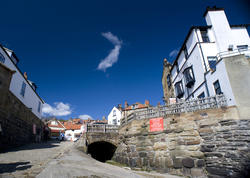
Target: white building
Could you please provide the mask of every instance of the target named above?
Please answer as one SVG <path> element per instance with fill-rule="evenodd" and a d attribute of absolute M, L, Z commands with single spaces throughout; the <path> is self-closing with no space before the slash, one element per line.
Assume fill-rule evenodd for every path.
<path fill-rule="evenodd" d="M 41 112 L 43 103 L 44 103 L 36 91 L 36 85 L 32 82 L 28 80 L 18 67 L 18 63 L 19 61 L 17 57 L 14 52 L 0 45 L 0 62 L 12 70 L 17 72 L 14 73 L 11 81 L 9 90 L 28 108 L 30 108 L 35 115 L 39 118 L 41 118 Z"/>
<path fill-rule="evenodd" d="M 226 97 L 229 106 L 236 105 L 236 103 L 228 75 L 229 70 L 226 67 L 224 59 L 226 57 L 235 56 L 241 54 L 250 55 L 250 41 L 248 33 L 246 29 L 248 25 L 230 25 L 225 14 L 224 9 L 215 7 L 207 9 L 204 15 L 207 25 L 208 26 L 195 26 L 191 27 L 185 40 L 174 62 L 167 79 L 169 88 L 171 84 L 174 88 L 176 98 L 181 99 L 188 100 L 192 98 L 200 98 L 212 96 L 223 93 Z"/>
<path fill-rule="evenodd" d="M 114 107 L 113 108 L 109 114 L 108 117 L 108 124 L 113 125 L 120 125 L 120 121 L 122 114 L 121 112 L 118 108 Z"/>

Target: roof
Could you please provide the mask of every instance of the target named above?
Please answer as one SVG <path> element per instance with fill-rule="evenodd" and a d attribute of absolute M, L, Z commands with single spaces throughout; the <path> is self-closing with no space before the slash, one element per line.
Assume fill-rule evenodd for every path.
<path fill-rule="evenodd" d="M 219 8 L 215 6 L 211 7 L 208 6 L 206 9 L 205 13 L 204 11 L 203 17 L 205 17 L 209 10 L 210 11 L 222 11 L 223 10 L 224 12 L 224 8 Z"/>
<path fill-rule="evenodd" d="M 82 125 L 83 124 L 77 124 L 70 122 L 64 122 L 64 126 L 66 129 L 67 130 L 80 130 Z"/>
<path fill-rule="evenodd" d="M 28 84 L 31 88 L 41 101 L 43 104 L 44 102 L 44 101 L 38 94 L 31 85 L 26 78 L 25 78 L 23 74 L 19 68 L 13 61 L 9 55 L 6 51 L 6 49 L 10 51 L 11 51 L 13 50 L 10 50 L 4 47 L 0 44 L 0 48 L 2 48 L 2 49 L 9 58 L 10 60 L 15 66 L 19 72 L 22 76 L 23 78 Z M 17 60 L 19 60 L 14 53 L 14 51 L 13 54 Z"/>
<path fill-rule="evenodd" d="M 51 129 L 51 133 L 60 133 L 58 132 L 64 133 L 64 130 L 57 130 Z"/>
<path fill-rule="evenodd" d="M 53 127 L 60 128 L 64 128 L 65 129 L 64 125 L 59 121 L 55 120 L 52 120 L 48 121 L 48 127 Z M 51 122 L 54 121 L 58 123 L 58 125 L 52 125 Z"/>
<path fill-rule="evenodd" d="M 149 107 L 149 105 L 138 103 L 140 102 L 137 102 L 129 106 L 124 109 L 125 111 L 135 109 L 140 109 Z M 137 105 L 137 107 L 135 108 L 132 107 L 135 105 Z"/>
<path fill-rule="evenodd" d="M 239 24 L 237 25 L 230 25 L 230 27 L 246 27 L 246 28 L 250 26 L 250 24 Z"/>
<path fill-rule="evenodd" d="M 193 29 L 198 29 L 205 30 L 210 28 L 213 26 L 209 25 L 211 26 L 193 26 L 190 28 L 188 33 L 183 43 L 181 48 L 178 53 L 174 61 L 173 62 L 173 66 L 174 66 L 177 61 L 177 59 L 178 59 L 180 55 L 182 50 L 183 50 L 188 39 Z M 170 73 L 173 69 L 173 67 L 172 67 L 170 71 Z"/>

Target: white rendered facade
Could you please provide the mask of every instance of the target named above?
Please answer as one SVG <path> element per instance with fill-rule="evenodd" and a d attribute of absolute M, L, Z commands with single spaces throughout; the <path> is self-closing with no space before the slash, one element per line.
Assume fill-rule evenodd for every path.
<path fill-rule="evenodd" d="M 108 117 L 108 124 L 113 125 L 120 125 L 120 121 L 122 114 L 120 110 L 115 107 L 113 107 L 113 108 L 109 114 Z"/>
<path fill-rule="evenodd" d="M 42 107 L 44 102 L 43 101 L 36 92 L 36 86 L 31 84 L 31 82 L 26 79 L 17 66 L 18 60 L 16 56 L 13 51 L 3 48 L 0 44 L 0 62 L 1 62 L 6 66 L 12 70 L 17 72 L 13 74 L 9 89 L 26 107 L 31 109 L 34 114 L 39 118 L 41 118 L 42 114 Z"/>
<path fill-rule="evenodd" d="M 171 78 L 171 82 L 174 87 L 176 98 L 187 100 L 194 98 L 200 98 L 212 96 L 223 93 L 226 96 L 228 105 L 231 106 L 236 104 L 233 92 L 230 83 L 224 61 L 223 57 L 227 57 L 241 54 L 250 55 L 250 41 L 248 33 L 246 29 L 247 25 L 229 25 L 224 10 L 216 8 L 211 8 L 206 10 L 205 17 L 208 26 L 200 26 L 192 27 L 189 32 L 180 51 L 179 52 L 176 59 L 173 64 L 170 74 Z"/>

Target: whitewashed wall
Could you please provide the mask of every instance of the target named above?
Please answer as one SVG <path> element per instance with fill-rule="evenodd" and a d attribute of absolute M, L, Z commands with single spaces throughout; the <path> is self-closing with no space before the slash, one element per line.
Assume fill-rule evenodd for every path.
<path fill-rule="evenodd" d="M 28 83 L 24 78 L 23 76 L 16 67 L 11 60 L 8 55 L 4 52 L 2 48 L 0 48 L 0 52 L 5 58 L 5 60 L 4 65 L 5 65 L 9 68 L 14 71 L 16 71 L 12 77 L 12 79 L 10 85 L 10 91 L 24 104 L 27 108 L 31 108 L 33 113 L 39 118 L 41 118 L 41 112 L 38 112 L 38 106 L 40 101 L 41 103 L 41 111 L 42 109 L 42 102 L 38 96 L 36 94 Z M 24 97 L 20 94 L 23 82 L 25 82 L 26 86 L 25 93 Z"/>
<path fill-rule="evenodd" d="M 216 65 L 216 71 L 210 71 L 209 63 L 207 58 L 211 56 L 216 56 L 222 52 L 228 51 L 228 46 L 232 44 L 236 50 L 237 45 L 248 45 L 250 48 L 250 41 L 248 33 L 245 27 L 230 27 L 226 16 L 224 11 L 209 11 L 205 18 L 208 25 L 212 25 L 212 27 L 207 29 L 208 35 L 210 42 L 203 42 L 200 31 L 199 29 L 193 30 L 188 38 L 185 45 L 186 45 L 189 57 L 187 62 L 182 51 L 176 63 L 180 66 L 179 67 L 180 72 L 178 74 L 175 65 L 172 70 L 171 74 L 173 85 L 177 82 L 182 81 L 183 86 L 184 90 L 184 98 L 187 99 L 188 95 L 193 94 L 194 98 L 197 98 L 203 91 L 206 97 L 208 96 L 207 87 L 206 89 L 205 81 L 207 80 L 207 85 L 210 96 L 214 96 L 215 92 L 213 83 L 217 80 L 219 80 L 220 85 L 222 92 L 226 95 L 228 102 L 227 100 L 229 106 L 236 105 L 233 93 L 227 73 L 223 59 Z M 195 79 L 195 82 L 192 88 L 186 88 L 185 83 L 183 72 L 188 66 L 192 66 Z M 204 74 L 206 74 L 206 80 L 205 79 Z"/>
<path fill-rule="evenodd" d="M 227 104 L 230 106 L 236 105 L 235 100 L 231 86 L 227 73 L 224 61 L 222 59 L 216 66 L 216 71 L 212 72 L 210 72 L 206 75 L 208 88 L 209 90 L 210 95 L 213 96 L 216 94 L 215 92 L 213 83 L 218 80 L 220 84 L 221 90 L 226 97 L 227 99 Z"/>
<path fill-rule="evenodd" d="M 122 115 L 121 111 L 115 107 L 113 107 L 113 108 L 109 114 L 108 117 L 108 124 L 113 125 L 113 120 L 116 120 L 117 121 L 117 125 L 120 125 L 120 122 Z M 113 116 L 114 109 L 116 112 L 116 116 Z"/>
<path fill-rule="evenodd" d="M 211 29 L 213 32 L 214 37 L 218 47 L 218 51 L 221 52 L 227 51 L 229 45 L 234 45 L 235 49 L 237 45 L 249 45 L 250 47 L 250 42 L 248 33 L 245 27 L 243 27 L 231 28 L 228 21 L 224 11 L 220 10 L 221 11 L 208 11 L 208 12 L 205 18 L 207 23 L 207 25 L 212 25 Z"/>

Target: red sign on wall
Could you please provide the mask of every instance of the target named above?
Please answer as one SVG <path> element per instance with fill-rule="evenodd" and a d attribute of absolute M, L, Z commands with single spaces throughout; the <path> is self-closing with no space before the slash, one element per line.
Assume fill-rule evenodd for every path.
<path fill-rule="evenodd" d="M 160 118 L 158 118 L 150 119 L 150 132 L 159 131 L 163 131 L 164 130 L 163 119 L 161 116 Z"/>

